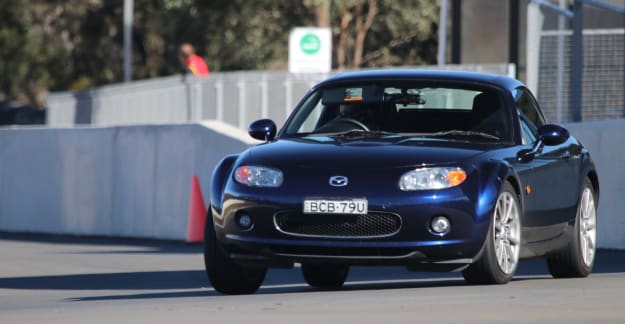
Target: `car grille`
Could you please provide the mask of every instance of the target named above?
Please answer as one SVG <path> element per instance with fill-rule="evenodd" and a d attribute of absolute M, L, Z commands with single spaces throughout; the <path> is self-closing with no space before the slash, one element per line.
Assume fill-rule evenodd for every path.
<path fill-rule="evenodd" d="M 411 249 L 403 248 L 365 248 L 343 247 L 324 247 L 302 246 L 287 246 L 281 245 L 279 246 L 269 246 L 270 249 L 273 253 L 285 256 L 305 257 L 348 258 L 358 259 L 359 258 L 365 259 L 370 258 L 400 258 L 413 256 L 416 258 L 425 256 Z M 361 263 L 366 264 L 366 262 Z"/>
<path fill-rule="evenodd" d="M 344 238 L 360 238 L 381 237 L 390 236 L 398 232 L 401 226 L 401 220 L 400 216 L 392 213 L 374 212 L 363 215 L 344 215 L 304 214 L 300 212 L 283 212 L 275 215 L 274 219 L 276 227 L 284 233 L 299 236 L 321 237 Z"/>

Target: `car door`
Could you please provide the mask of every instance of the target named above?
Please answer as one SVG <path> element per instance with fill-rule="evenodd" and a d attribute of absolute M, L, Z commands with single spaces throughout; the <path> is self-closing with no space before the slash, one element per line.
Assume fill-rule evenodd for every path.
<path fill-rule="evenodd" d="M 581 161 L 581 148 L 575 145 L 574 140 L 570 139 L 564 143 L 556 146 L 543 146 L 542 150 L 529 163 L 531 167 L 522 180 L 525 187 L 525 216 L 523 221 L 527 234 L 526 240 L 530 242 L 545 240 L 560 235 L 568 220 L 575 215 L 579 178 L 578 172 Z M 536 101 L 530 92 L 524 88 L 519 88 L 515 97 L 520 120 L 524 141 L 535 143 L 538 136 L 538 128 L 545 124 L 545 120 Z"/>
<path fill-rule="evenodd" d="M 575 211 L 579 181 L 578 171 L 581 160 L 581 155 L 575 151 L 571 140 L 556 146 L 545 146 L 540 154 L 537 154 L 535 158 L 531 163 L 533 168 L 539 175 L 539 177 L 534 185 L 535 188 L 537 208 L 536 223 L 542 225 L 562 224 L 567 222 L 575 215 Z"/>

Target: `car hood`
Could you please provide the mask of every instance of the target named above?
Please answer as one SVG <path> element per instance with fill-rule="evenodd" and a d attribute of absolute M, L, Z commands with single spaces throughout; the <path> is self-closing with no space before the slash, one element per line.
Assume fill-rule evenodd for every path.
<path fill-rule="evenodd" d="M 458 164 L 462 161 L 496 147 L 494 144 L 480 143 L 472 143 L 457 141 L 399 136 L 358 137 L 354 138 L 313 136 L 309 137 L 282 139 L 250 148 L 241 158 L 240 164 L 253 164 L 271 167 L 286 168 L 298 167 L 309 168 L 330 168 L 334 169 L 355 168 L 371 169 L 412 167 L 414 166 Z"/>

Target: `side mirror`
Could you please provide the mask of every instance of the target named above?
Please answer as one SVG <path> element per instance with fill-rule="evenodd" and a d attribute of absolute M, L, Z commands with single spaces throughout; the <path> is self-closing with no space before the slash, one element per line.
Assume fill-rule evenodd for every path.
<path fill-rule="evenodd" d="M 261 119 L 253 122 L 249 125 L 248 129 L 248 133 L 252 138 L 260 140 L 269 141 L 275 137 L 276 133 L 276 129 L 277 129 L 275 124 L 272 120 L 268 119 Z"/>
<path fill-rule="evenodd" d="M 517 154 L 517 160 L 522 163 L 527 163 L 533 160 L 540 149 L 540 146 L 543 143 L 538 140 L 537 143 L 541 142 L 540 143 L 540 145 L 535 145 L 535 146 L 530 149 L 526 149 L 520 150 Z"/>
<path fill-rule="evenodd" d="M 538 130 L 538 138 L 534 144 L 531 149 L 523 149 L 517 153 L 517 158 L 519 162 L 526 163 L 534 159 L 534 157 L 542 151 L 544 145 L 552 146 L 559 145 L 563 143 L 569 139 L 570 135 L 569 131 L 565 128 L 561 126 L 553 124 L 547 124 L 542 126 Z"/>
<path fill-rule="evenodd" d="M 541 126 L 538 130 L 539 136 L 542 141 L 545 145 L 552 146 L 559 145 L 563 143 L 569 139 L 570 135 L 569 131 L 565 128 L 559 125 L 553 124 L 548 124 Z"/>

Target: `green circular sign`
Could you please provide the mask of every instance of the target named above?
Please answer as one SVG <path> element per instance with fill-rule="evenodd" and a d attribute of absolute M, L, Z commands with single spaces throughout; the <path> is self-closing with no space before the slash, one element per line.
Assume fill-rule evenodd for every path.
<path fill-rule="evenodd" d="M 301 38 L 300 43 L 300 48 L 302 52 L 308 55 L 313 55 L 320 51 L 321 46 L 321 42 L 320 38 L 316 35 L 312 33 L 308 33 Z"/>

